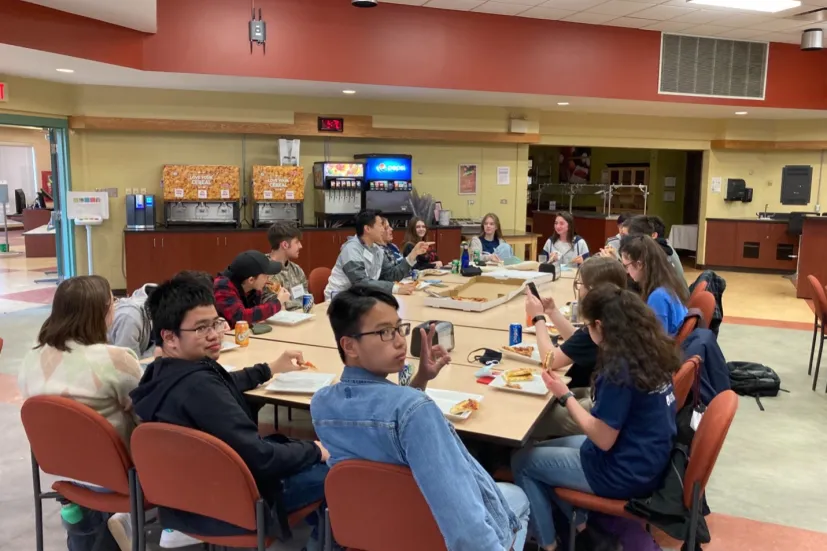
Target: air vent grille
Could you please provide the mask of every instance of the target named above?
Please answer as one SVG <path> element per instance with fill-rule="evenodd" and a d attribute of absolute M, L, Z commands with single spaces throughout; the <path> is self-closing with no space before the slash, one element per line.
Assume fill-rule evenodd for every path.
<path fill-rule="evenodd" d="M 764 99 L 768 47 L 767 43 L 708 38 L 663 33 L 662 38 L 660 78 L 660 93 L 671 94 L 756 99 Z"/>

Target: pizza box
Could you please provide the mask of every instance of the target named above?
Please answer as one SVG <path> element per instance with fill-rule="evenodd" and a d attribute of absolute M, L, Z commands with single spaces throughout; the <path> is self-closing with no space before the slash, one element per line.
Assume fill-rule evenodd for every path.
<path fill-rule="evenodd" d="M 468 281 L 452 289 L 448 289 L 431 292 L 424 300 L 425 306 L 475 312 L 486 311 L 510 300 L 522 292 L 526 284 L 525 280 L 505 278 L 497 278 L 484 275 L 471 277 Z M 484 302 L 463 300 L 473 298 L 488 299 Z"/>

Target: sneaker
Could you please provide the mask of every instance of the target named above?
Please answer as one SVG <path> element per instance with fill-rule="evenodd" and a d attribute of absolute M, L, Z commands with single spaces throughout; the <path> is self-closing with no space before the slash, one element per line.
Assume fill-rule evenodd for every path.
<path fill-rule="evenodd" d="M 118 545 L 121 551 L 132 551 L 132 528 L 130 515 L 126 513 L 115 513 L 107 520 L 107 526 L 113 538 Z"/>
<path fill-rule="evenodd" d="M 196 545 L 201 545 L 201 541 L 196 539 L 181 532 L 170 529 L 164 529 L 161 535 L 160 542 L 160 547 L 165 549 L 174 548 L 178 548 Z"/>

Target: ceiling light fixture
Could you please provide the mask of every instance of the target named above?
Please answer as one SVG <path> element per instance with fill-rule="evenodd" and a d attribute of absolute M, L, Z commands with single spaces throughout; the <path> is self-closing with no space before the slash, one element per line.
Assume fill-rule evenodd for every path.
<path fill-rule="evenodd" d="M 774 13 L 802 6 L 802 2 L 797 0 L 687 0 L 689 4 L 698 5 L 703 5 L 762 12 Z"/>
<path fill-rule="evenodd" d="M 568 102 L 558 102 L 557 105 L 560 106 L 567 106 L 571 104 Z"/>
<path fill-rule="evenodd" d="M 734 113 L 736 114 L 734 115 L 743 116 L 748 115 L 748 112 L 746 111 L 738 111 Z"/>
<path fill-rule="evenodd" d="M 60 68 L 56 69 L 56 71 L 64 73 L 73 73 L 76 72 L 72 69 L 63 68 Z"/>
<path fill-rule="evenodd" d="M 344 94 L 351 95 L 356 94 L 356 91 L 354 90 L 343 90 L 342 93 Z"/>

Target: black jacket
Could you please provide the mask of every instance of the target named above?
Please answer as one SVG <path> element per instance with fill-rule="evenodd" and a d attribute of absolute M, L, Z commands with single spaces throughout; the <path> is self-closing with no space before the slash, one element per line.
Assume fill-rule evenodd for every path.
<path fill-rule="evenodd" d="M 259 436 L 257 422 L 242 393 L 256 387 L 270 379 L 271 373 L 267 364 L 260 364 L 241 370 L 229 372 L 214 361 L 206 358 L 200 361 L 159 358 L 147 367 L 138 387 L 130 393 L 136 412 L 142 421 L 168 423 L 195 429 L 209 434 L 223 441 L 236 451 L 250 469 L 262 496 L 272 506 L 280 499 L 282 479 L 292 476 L 321 461 L 320 449 L 312 442 L 293 440 L 279 435 L 263 438 Z M 181 511 L 161 510 L 163 526 L 194 534 L 209 535 L 232 535 L 237 532 L 230 525 Z"/>

